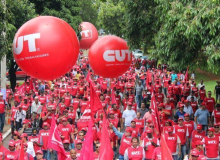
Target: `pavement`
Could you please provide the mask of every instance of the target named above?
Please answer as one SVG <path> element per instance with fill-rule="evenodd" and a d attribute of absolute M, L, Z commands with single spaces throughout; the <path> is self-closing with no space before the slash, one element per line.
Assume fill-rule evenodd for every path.
<path fill-rule="evenodd" d="M 8 148 L 8 144 L 10 139 L 11 139 L 11 128 L 10 124 L 5 124 L 4 127 L 2 134 L 3 136 L 3 146 L 7 148 Z"/>

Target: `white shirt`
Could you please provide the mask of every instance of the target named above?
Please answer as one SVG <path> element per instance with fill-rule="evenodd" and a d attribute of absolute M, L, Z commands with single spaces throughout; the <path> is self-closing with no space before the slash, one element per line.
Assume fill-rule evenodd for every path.
<path fill-rule="evenodd" d="M 18 109 L 15 113 L 14 117 L 16 122 L 19 122 L 20 119 L 22 119 L 22 123 L 23 121 L 26 117 L 26 111 L 22 110 L 20 113 Z"/>
<path fill-rule="evenodd" d="M 27 146 L 27 151 L 26 152 L 33 156 L 34 157 L 35 157 L 35 153 L 34 149 L 33 144 L 32 142 L 27 142 L 28 148 Z"/>
<path fill-rule="evenodd" d="M 187 100 L 191 102 L 191 97 L 193 96 L 189 95 L 187 98 Z M 197 100 L 198 99 L 194 96 L 193 95 L 194 99 L 195 103 Z"/>
<path fill-rule="evenodd" d="M 34 103 L 36 102 L 34 101 L 31 106 L 31 113 L 35 112 L 36 114 L 38 110 L 38 109 L 41 105 L 39 101 L 38 100 L 38 104 Z"/>
<path fill-rule="evenodd" d="M 190 116 L 194 113 L 192 107 L 190 106 L 186 107 L 184 104 L 184 111 L 183 109 L 184 112 L 189 114 Z"/>
<path fill-rule="evenodd" d="M 125 124 L 126 128 L 128 125 L 129 127 L 131 122 L 134 118 L 138 117 L 137 116 L 134 110 L 130 110 L 126 109 L 123 113 L 122 118 L 125 118 Z"/>
<path fill-rule="evenodd" d="M 129 160 L 128 153 L 128 147 L 125 151 L 124 156 L 124 160 Z M 143 148 L 143 156 L 142 160 L 145 160 L 145 150 Z M 138 145 L 137 149 L 139 147 Z M 132 148 L 133 148 L 133 147 L 132 146 Z"/>
<path fill-rule="evenodd" d="M 199 91 L 201 87 L 204 86 L 204 90 L 205 88 L 205 84 L 200 84 L 202 83 L 198 84 L 198 89 Z"/>

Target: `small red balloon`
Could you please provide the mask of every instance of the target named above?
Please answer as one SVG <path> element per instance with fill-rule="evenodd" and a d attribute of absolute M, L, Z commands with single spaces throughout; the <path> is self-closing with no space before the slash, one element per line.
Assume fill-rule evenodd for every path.
<path fill-rule="evenodd" d="M 91 47 L 89 51 L 89 62 L 91 67 L 97 75 L 102 76 L 106 78 L 115 78 L 120 76 L 128 70 L 131 64 L 132 60 L 132 54 L 127 45 L 126 41 L 116 36 L 104 36 L 96 41 Z"/>
<path fill-rule="evenodd" d="M 14 58 L 20 68 L 29 75 L 38 79 L 47 80 L 52 80 L 57 78 L 65 74 L 70 70 L 77 60 L 79 52 L 79 44 L 78 39 L 75 32 L 69 24 L 62 20 L 58 18 L 50 16 L 39 16 L 25 23 L 17 32 L 14 39 L 13 44 L 13 52 Z"/>
<path fill-rule="evenodd" d="M 80 45 L 80 49 L 89 49 L 94 42 L 98 39 L 98 32 L 94 25 L 88 22 L 83 22 L 80 24 L 81 28 L 81 36 Z"/>

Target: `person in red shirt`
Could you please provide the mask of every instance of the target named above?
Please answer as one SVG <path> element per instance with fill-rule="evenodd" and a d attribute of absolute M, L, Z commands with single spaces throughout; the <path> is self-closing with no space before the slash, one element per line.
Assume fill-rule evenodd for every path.
<path fill-rule="evenodd" d="M 28 147 L 28 144 L 27 143 L 23 143 L 24 151 L 24 160 L 34 160 L 33 156 L 26 152 Z"/>
<path fill-rule="evenodd" d="M 132 142 L 132 146 L 127 148 L 125 151 L 124 155 L 124 159 L 127 160 L 141 160 L 145 158 L 145 152 L 143 148 L 144 147 L 139 146 L 139 139 L 137 137 L 133 137 L 131 141 Z"/>
<path fill-rule="evenodd" d="M 65 152 L 65 154 L 67 157 L 67 159 L 70 158 L 70 147 L 69 149 L 70 141 L 68 140 L 64 140 L 63 143 L 64 148 Z"/>
<path fill-rule="evenodd" d="M 180 99 L 181 89 L 179 85 L 177 85 L 177 81 L 175 81 L 175 84 L 173 86 L 173 93 L 176 97 L 177 98 L 177 102 L 179 102 Z"/>
<path fill-rule="evenodd" d="M 203 125 L 199 124 L 198 123 L 197 128 L 196 130 L 193 130 L 191 138 L 191 147 L 192 149 L 196 148 L 196 143 L 199 139 L 200 141 L 205 137 L 206 133 L 206 132 L 202 130 L 202 126 Z"/>
<path fill-rule="evenodd" d="M 189 154 L 191 155 L 191 151 L 194 150 L 198 152 L 199 156 L 203 156 L 204 155 L 204 151 L 203 144 L 201 140 L 197 140 L 196 143 L 196 148 L 192 149 Z"/>
<path fill-rule="evenodd" d="M 159 146 L 155 148 L 153 152 L 152 159 L 153 160 L 162 160 L 161 149 L 161 147 Z"/>
<path fill-rule="evenodd" d="M 15 118 L 14 117 L 15 114 L 18 109 L 18 102 L 16 101 L 14 101 L 14 106 L 12 106 L 11 111 L 11 131 L 13 135 L 13 133 L 15 128 L 14 123 Z"/>
<path fill-rule="evenodd" d="M 162 92 L 162 87 L 160 83 L 160 80 L 158 79 L 156 80 L 155 89 L 155 93 L 159 93 L 160 88 L 161 90 L 161 94 Z"/>
<path fill-rule="evenodd" d="M 186 99 L 190 94 L 191 87 L 189 85 L 189 81 L 187 81 L 185 86 L 184 87 L 183 91 L 183 95 Z"/>
<path fill-rule="evenodd" d="M 205 86 L 204 85 L 200 88 L 199 93 L 199 104 L 201 104 L 205 98 L 206 96 L 206 90 L 204 88 Z"/>
<path fill-rule="evenodd" d="M 156 145 L 160 143 L 159 142 L 158 138 L 154 137 L 153 138 L 152 130 L 150 129 L 146 129 L 147 136 L 145 136 L 142 142 L 141 146 L 144 148 L 145 152 L 145 157 L 146 159 L 150 159 L 152 158 L 154 149 L 159 145 Z"/>
<path fill-rule="evenodd" d="M 174 104 L 170 102 L 170 100 L 169 96 L 167 96 L 166 101 L 165 105 L 164 103 L 165 107 L 165 110 L 168 110 L 170 113 L 170 117 L 172 117 L 172 115 L 175 115 L 175 108 Z"/>
<path fill-rule="evenodd" d="M 49 132 L 51 131 L 49 129 L 50 125 L 46 122 L 44 122 L 42 126 L 43 128 L 43 129 L 39 131 L 39 134 L 42 138 L 43 145 L 42 148 L 43 154 L 45 158 L 49 156 L 50 156 L 47 145 L 48 145 Z"/>
<path fill-rule="evenodd" d="M 35 152 L 40 149 L 41 149 L 42 145 L 43 147 L 42 137 L 39 135 L 37 135 L 37 130 L 38 129 L 34 128 L 32 130 L 32 135 L 28 137 L 28 140 L 33 143 L 34 149 Z"/>
<path fill-rule="evenodd" d="M 170 77 L 169 79 L 168 75 L 167 73 L 163 79 L 163 83 L 164 93 L 166 97 L 167 95 L 167 90 L 169 85 Z"/>
<path fill-rule="evenodd" d="M 95 145 L 95 152 L 93 153 L 94 157 L 93 155 L 94 159 L 95 160 L 99 160 L 99 153 L 100 143 L 98 141 Z"/>
<path fill-rule="evenodd" d="M 158 93 L 155 94 L 156 101 L 160 103 L 163 103 L 164 98 L 164 94 L 162 93 L 162 89 L 160 87 L 158 90 Z"/>
<path fill-rule="evenodd" d="M 36 160 L 46 160 L 44 159 L 43 158 L 43 152 L 41 150 L 37 150 L 39 151 L 36 151 Z"/>
<path fill-rule="evenodd" d="M 183 159 L 186 154 L 187 150 L 187 149 L 189 146 L 189 140 L 188 142 L 189 134 L 188 129 L 187 127 L 183 125 L 183 119 L 181 116 L 178 120 L 178 125 L 175 126 L 174 131 L 179 137 L 181 142 L 181 150 L 182 154 L 180 156 L 181 158 L 179 159 Z"/>
<path fill-rule="evenodd" d="M 136 127 L 138 128 L 140 135 L 142 135 L 144 127 L 144 119 L 141 118 L 141 113 L 139 112 L 137 112 L 137 118 L 134 119 L 134 120 L 136 123 Z"/>
<path fill-rule="evenodd" d="M 131 120 L 131 124 L 130 127 L 131 125 L 130 130 L 131 128 L 132 132 L 131 136 L 134 137 L 138 137 L 139 135 L 139 129 L 140 128 L 136 127 L 136 121 L 133 120 L 135 119 Z"/>
<path fill-rule="evenodd" d="M 215 129 L 214 135 L 220 138 L 219 124 L 216 124 L 215 122 L 214 127 L 214 131 Z"/>
<path fill-rule="evenodd" d="M 193 96 L 191 98 L 191 103 L 190 104 L 192 108 L 194 113 L 195 113 L 198 108 L 198 104 L 195 100 Z"/>
<path fill-rule="evenodd" d="M 4 152 L 7 151 L 7 147 L 6 149 L 3 145 L 2 138 L 0 138 L 0 159 L 3 159 L 4 155 Z"/>
<path fill-rule="evenodd" d="M 82 148 L 82 144 L 83 142 L 79 139 L 78 139 L 74 141 L 74 144 L 76 148 L 75 148 L 77 153 L 76 156 L 78 159 L 80 157 Z"/>
<path fill-rule="evenodd" d="M 119 126 L 119 122 L 118 118 L 114 117 L 114 111 L 112 110 L 110 111 L 109 112 L 109 118 L 110 124 L 111 122 L 114 126 L 115 127 L 117 128 Z"/>
<path fill-rule="evenodd" d="M 220 104 L 218 104 L 217 103 L 216 108 L 212 113 L 212 122 L 215 123 L 220 123 Z"/>
<path fill-rule="evenodd" d="M 208 91 L 208 97 L 206 97 L 205 96 L 204 101 L 206 104 L 207 109 L 210 113 L 210 116 L 213 111 L 215 107 L 215 103 L 216 103 L 214 98 L 212 97 L 211 96 L 211 91 Z"/>
<path fill-rule="evenodd" d="M 19 158 L 19 152 L 15 150 L 15 143 L 11 140 L 10 139 L 8 146 L 9 144 L 9 150 L 5 150 L 3 154 L 4 160 L 18 160 Z"/>
<path fill-rule="evenodd" d="M 73 139 L 73 134 L 74 130 L 72 128 L 70 124 L 68 124 L 67 120 L 68 119 L 64 117 L 63 119 L 62 117 L 62 124 L 60 124 L 58 125 L 58 129 L 60 133 L 60 136 L 62 141 L 67 140 Z"/>
<path fill-rule="evenodd" d="M 194 121 L 190 120 L 190 116 L 187 112 L 184 116 L 185 122 L 184 120 L 183 125 L 187 127 L 188 129 L 189 137 L 188 135 L 189 139 L 189 143 L 191 140 L 192 131 L 194 130 Z"/>
<path fill-rule="evenodd" d="M 3 99 L 3 95 L 0 91 L 0 132 L 2 133 L 4 127 L 5 117 L 5 110 L 7 114 L 7 109 L 5 100 Z"/>
<path fill-rule="evenodd" d="M 67 91 L 66 93 L 65 93 L 63 97 L 64 99 L 64 103 L 66 107 L 69 107 L 71 102 L 72 98 L 68 90 Z"/>
<path fill-rule="evenodd" d="M 206 156 L 208 159 L 212 159 L 216 160 L 219 159 L 219 137 L 214 135 L 214 130 L 215 132 L 214 128 L 209 128 L 208 130 L 208 134 L 207 136 L 203 138 L 202 142 L 204 145 Z"/>

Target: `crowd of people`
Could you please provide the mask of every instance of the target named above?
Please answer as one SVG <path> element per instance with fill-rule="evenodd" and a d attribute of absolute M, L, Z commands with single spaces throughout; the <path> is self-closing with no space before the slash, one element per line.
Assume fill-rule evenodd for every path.
<path fill-rule="evenodd" d="M 161 153 L 161 136 L 163 136 L 174 160 L 181 160 L 185 159 L 198 160 L 219 160 L 220 114 L 220 82 L 218 81 L 214 89 L 215 99 L 212 91 L 206 91 L 205 83 L 201 79 L 201 83 L 196 84 L 195 80 L 196 76 L 194 72 L 189 76 L 188 71 L 176 73 L 165 64 L 148 63 L 147 60 L 134 59 L 128 71 L 118 78 L 104 78 L 94 74 L 89 65 L 87 58 L 80 56 L 76 64 L 69 73 L 52 81 L 42 81 L 31 77 L 27 77 L 22 85 L 17 84 L 13 92 L 7 84 L 6 95 L 6 99 L 2 99 L 4 94 L 0 93 L 0 132 L 2 133 L 4 126 L 6 115 L 10 116 L 11 128 L 12 135 L 7 148 L 3 147 L 2 136 L 0 134 L 0 160 L 18 160 L 21 147 L 24 148 L 25 156 L 25 160 L 44 160 L 58 159 L 58 153 L 50 148 L 48 148 L 48 140 L 52 117 L 54 115 L 59 130 L 61 139 L 67 156 L 67 160 L 78 160 L 81 154 L 82 147 L 87 135 L 88 123 L 91 119 L 94 119 L 93 134 L 94 160 L 99 160 L 99 152 L 102 129 L 103 116 L 108 117 L 108 129 L 111 145 L 114 152 L 114 159 L 125 160 L 162 160 Z M 89 113 L 90 107 L 90 88 L 86 77 L 89 73 L 94 84 L 96 94 L 100 99 L 103 109 L 98 111 L 93 118 Z M 156 101 L 156 107 L 158 111 L 159 130 L 155 128 L 156 124 L 152 117 L 152 104 L 151 106 L 152 93 L 154 93 Z"/>

